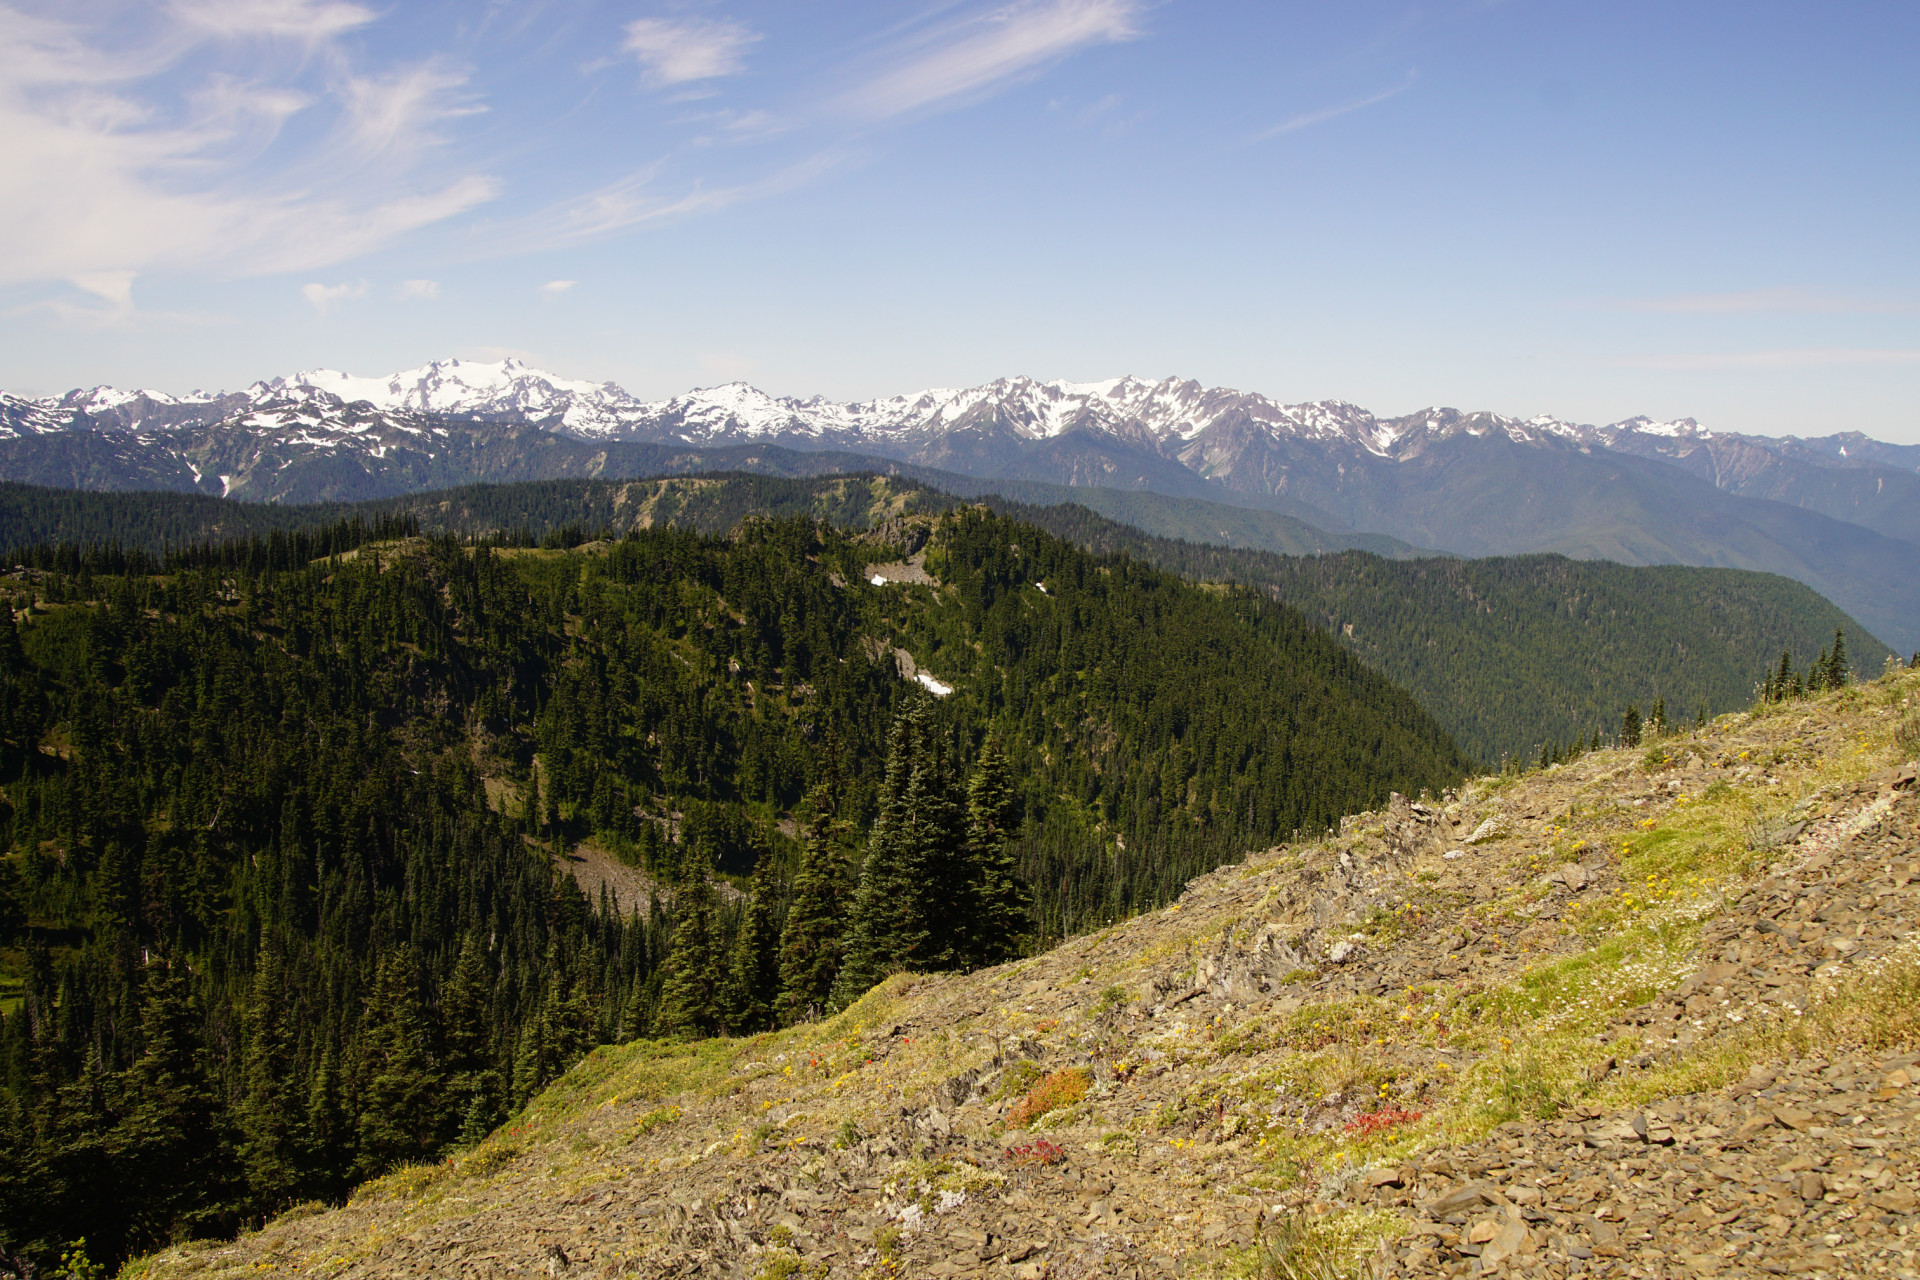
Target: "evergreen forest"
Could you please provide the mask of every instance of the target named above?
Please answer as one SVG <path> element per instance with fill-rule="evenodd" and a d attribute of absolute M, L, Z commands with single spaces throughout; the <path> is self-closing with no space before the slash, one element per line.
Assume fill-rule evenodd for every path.
<path fill-rule="evenodd" d="M 595 1044 L 643 1037 L 741 1035 L 844 1007 L 889 972 L 988 965 L 1170 899 L 1192 875 L 1402 793 L 1439 792 L 1470 762 L 1418 703 L 1293 608 L 1247 589 L 1196 585 L 1126 555 L 1095 555 L 1026 522 L 926 499 L 911 485 L 765 492 L 687 489 L 719 533 L 658 520 L 621 531 L 551 519 L 564 500 L 449 534 L 418 506 L 328 511 L 219 541 L 182 522 L 155 538 L 133 521 L 102 537 L 14 544 L 0 597 L 0 1250 L 47 1268 L 83 1236 L 91 1259 L 109 1264 L 184 1235 L 226 1233 L 307 1200 L 337 1201 L 359 1180 L 485 1135 Z M 579 878 L 573 866 L 620 867 L 644 893 Z M 125 513 L 89 494 L 75 521 Z"/>
<path fill-rule="evenodd" d="M 1877 675 L 1892 652 L 1848 615 L 1806 585 L 1772 573 L 1675 565 L 1636 566 L 1547 555 L 1470 559 L 1391 559 L 1358 550 L 1298 557 L 1157 538 L 1075 506 L 1032 508 L 988 498 L 989 506 L 1103 554 L 1124 553 L 1196 580 L 1232 581 L 1298 608 L 1361 658 L 1413 693 L 1464 749 L 1486 764 L 1532 760 L 1599 735 L 1615 738 L 1624 707 L 1662 700 L 1686 720 L 1752 706 L 1777 655 L 1826 653 L 1839 629 L 1863 676 Z"/>
<path fill-rule="evenodd" d="M 1352 652 L 1408 690 L 1477 761 L 1526 760 L 1617 731 L 1624 707 L 1663 700 L 1685 719 L 1750 706 L 1782 649 L 1810 658 L 1842 627 L 1860 673 L 1877 673 L 1890 651 L 1843 611 L 1801 583 L 1771 573 L 1676 566 L 1633 567 L 1546 554 L 1473 560 L 1386 558 L 1361 551 L 1292 555 L 1158 537 L 1073 504 L 1035 506 L 987 495 L 986 505 L 1099 554 L 1123 554 L 1200 582 L 1237 582 L 1296 607 Z M 90 493 L 0 483 L 0 545 L 61 541 L 163 549 L 233 537 L 384 521 L 466 536 L 502 536 L 526 545 L 578 543 L 595 534 L 668 523 L 721 534 L 751 515 L 811 515 L 845 529 L 865 529 L 907 513 L 949 510 L 960 501 L 900 476 L 852 475 L 791 478 L 725 472 L 634 481 L 574 480 L 472 486 L 352 505 L 274 506 L 171 493 Z M 1222 525 L 1216 504 L 1148 495 L 1105 495 L 1118 510 L 1147 502 L 1157 523 L 1198 530 Z"/>

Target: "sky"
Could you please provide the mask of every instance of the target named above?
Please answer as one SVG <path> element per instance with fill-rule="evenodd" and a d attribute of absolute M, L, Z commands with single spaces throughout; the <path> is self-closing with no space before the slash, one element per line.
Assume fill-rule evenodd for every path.
<path fill-rule="evenodd" d="M 1295 401 L 1342 398 L 1391 415 L 1435 404 L 1593 422 L 1690 416 L 1714 429 L 1811 436 L 1842 430 L 1920 443 L 1920 7 L 1910 3 L 1207 3 L 1200 0 L 937 0 L 834 4 L 473 0 L 0 0 L 0 389 L 34 395 L 103 383 L 184 393 L 324 366 L 373 376 L 443 358 L 515 358 L 569 377 L 610 380 L 649 398 L 739 379 L 778 394 L 857 399 L 1024 374 L 1040 378 L 1187 377 Z"/>

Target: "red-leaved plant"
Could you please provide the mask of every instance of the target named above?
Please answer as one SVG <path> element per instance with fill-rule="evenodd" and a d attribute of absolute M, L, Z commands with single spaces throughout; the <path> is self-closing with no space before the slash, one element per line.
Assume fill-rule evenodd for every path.
<path fill-rule="evenodd" d="M 1032 1141 L 1015 1145 L 1006 1149 L 1004 1156 L 1008 1163 L 1016 1166 L 1033 1165 L 1049 1166 L 1061 1163 L 1066 1159 L 1066 1152 L 1062 1147 L 1044 1138 L 1037 1138 Z"/>
<path fill-rule="evenodd" d="M 1409 1111 L 1396 1106 L 1389 1106 L 1375 1111 L 1361 1114 L 1345 1126 L 1347 1130 L 1366 1137 L 1383 1132 L 1397 1125 L 1415 1122 L 1422 1118 L 1423 1113 Z"/>

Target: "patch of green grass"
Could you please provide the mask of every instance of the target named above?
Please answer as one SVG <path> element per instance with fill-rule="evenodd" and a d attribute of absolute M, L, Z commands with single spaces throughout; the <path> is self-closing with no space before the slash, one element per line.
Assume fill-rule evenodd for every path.
<path fill-rule="evenodd" d="M 1378 1241 L 1398 1234 L 1398 1220 L 1391 1215 L 1366 1210 L 1322 1215 L 1296 1211 L 1269 1220 L 1257 1244 L 1232 1259 L 1225 1272 L 1235 1280 L 1365 1280 L 1373 1274 L 1368 1258 Z"/>
<path fill-rule="evenodd" d="M 988 1100 L 998 1102 L 1016 1094 L 1025 1094 L 1041 1077 L 1043 1072 L 1036 1063 L 1026 1060 L 1020 1060 L 1006 1065 Z"/>
<path fill-rule="evenodd" d="M 1920 712 L 1913 712 L 1904 717 L 1897 726 L 1894 732 L 1894 744 L 1903 759 L 1911 760 L 1920 759 Z"/>
<path fill-rule="evenodd" d="M 459 1161 L 457 1167 L 461 1173 L 476 1177 L 491 1177 L 519 1156 L 520 1148 L 510 1143 L 485 1143 L 469 1155 Z"/>

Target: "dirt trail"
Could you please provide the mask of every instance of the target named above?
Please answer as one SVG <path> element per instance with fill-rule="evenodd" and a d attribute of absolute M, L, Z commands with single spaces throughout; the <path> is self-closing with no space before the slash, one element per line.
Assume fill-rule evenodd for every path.
<path fill-rule="evenodd" d="M 1901 675 L 1644 748 L 1599 752 L 1568 765 L 1352 817 L 1327 841 L 1264 853 L 1196 880 L 1176 904 L 1018 963 L 966 976 L 895 977 L 837 1019 L 749 1040 L 601 1048 L 478 1149 L 371 1183 L 346 1208 L 293 1215 L 233 1244 L 181 1246 L 143 1264 L 157 1275 L 385 1275 L 1037 1277 L 1287 1274 L 1442 1276 L 1919 1275 L 1920 970 L 1910 933 L 1920 902 L 1920 799 L 1894 727 L 1920 714 L 1920 675 Z M 1348 1269 L 1307 1271 L 1317 1257 Z"/>

